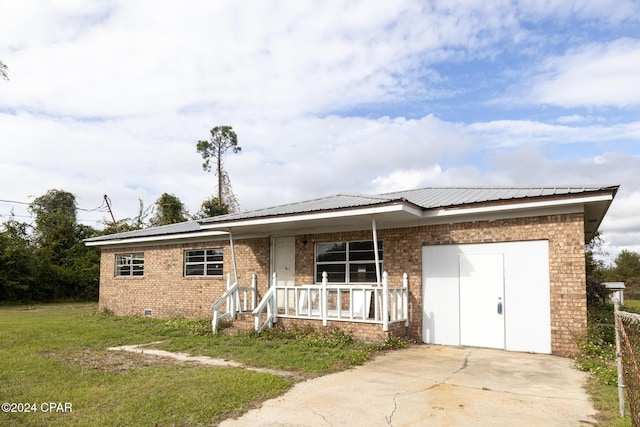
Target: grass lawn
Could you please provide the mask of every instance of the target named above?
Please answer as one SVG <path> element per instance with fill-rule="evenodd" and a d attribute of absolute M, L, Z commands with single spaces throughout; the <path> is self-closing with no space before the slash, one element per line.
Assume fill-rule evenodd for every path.
<path fill-rule="evenodd" d="M 269 374 L 229 367 L 208 367 L 182 363 L 136 354 L 108 351 L 107 347 L 163 341 L 162 348 L 231 359 L 250 365 L 293 371 L 304 377 L 324 374 L 362 363 L 382 347 L 355 342 L 338 333 L 317 334 L 273 332 L 259 338 L 250 334 L 233 337 L 211 334 L 209 321 L 162 320 L 149 318 L 117 317 L 96 311 L 96 305 L 72 304 L 25 307 L 1 307 L 0 313 L 0 402 L 16 403 L 13 409 L 29 413 L 0 412 L 0 426 L 46 426 L 214 425 L 226 418 L 246 411 L 261 401 L 281 394 L 292 385 L 292 380 Z"/>

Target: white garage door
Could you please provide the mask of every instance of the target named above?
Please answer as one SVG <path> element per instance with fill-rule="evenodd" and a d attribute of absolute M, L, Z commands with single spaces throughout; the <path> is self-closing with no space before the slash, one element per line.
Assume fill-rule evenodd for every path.
<path fill-rule="evenodd" d="M 547 241 L 531 241 L 487 244 L 423 246 L 423 341 L 427 343 L 451 345 L 464 345 L 543 353 L 551 353 L 550 295 Z"/>

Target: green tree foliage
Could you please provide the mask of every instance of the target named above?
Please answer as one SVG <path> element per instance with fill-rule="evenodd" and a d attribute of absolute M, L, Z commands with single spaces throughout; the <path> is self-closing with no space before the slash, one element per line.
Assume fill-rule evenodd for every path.
<path fill-rule="evenodd" d="M 30 291 L 32 290 L 36 280 L 35 247 L 32 243 L 28 231 L 28 224 L 18 222 L 12 218 L 3 224 L 3 229 L 0 233 L 0 301 L 21 301 L 28 300 Z"/>
<path fill-rule="evenodd" d="M 0 233 L 0 301 L 47 301 L 63 299 L 84 300 L 96 300 L 98 295 L 100 254 L 98 248 L 88 248 L 83 243 L 83 239 L 95 236 L 97 232 L 93 228 L 77 223 L 77 207 L 74 195 L 63 190 L 52 190 L 35 199 L 28 208 L 35 216 L 35 228 L 12 219 L 4 224 Z"/>
<path fill-rule="evenodd" d="M 217 216 L 221 215 L 228 214 L 230 210 L 228 205 L 222 202 L 216 197 L 212 196 L 211 198 L 206 200 L 202 202 L 201 209 L 194 215 L 194 219 L 200 219 Z"/>
<path fill-rule="evenodd" d="M 74 195 L 65 191 L 59 190 L 49 190 L 46 194 L 37 198 L 30 204 L 29 209 L 35 216 L 36 228 L 36 241 L 41 252 L 46 252 L 48 258 L 58 263 L 65 257 L 66 253 L 77 241 L 76 229 L 77 217 L 77 205 Z"/>
<path fill-rule="evenodd" d="M 155 213 L 151 221 L 151 226 L 157 226 L 166 225 L 188 221 L 188 213 L 186 208 L 179 198 L 173 194 L 163 193 L 155 204 Z"/>
<path fill-rule="evenodd" d="M 225 153 L 230 149 L 235 153 L 241 152 L 241 148 L 238 144 L 237 136 L 231 126 L 218 126 L 211 129 L 211 136 L 209 140 L 201 140 L 197 142 L 197 152 L 200 153 L 204 160 L 202 167 L 207 172 L 211 171 L 212 167 L 211 163 L 214 161 L 216 174 L 218 181 L 218 200 L 232 209 L 235 210 L 237 203 L 236 199 L 232 192 L 230 180 L 228 175 L 224 169 L 224 163 L 223 158 Z"/>
<path fill-rule="evenodd" d="M 603 279 L 603 274 L 606 269 L 603 258 L 609 255 L 603 248 L 605 242 L 598 231 L 593 239 L 586 245 L 585 250 L 586 273 L 588 277 L 599 280 Z"/>
<path fill-rule="evenodd" d="M 636 252 L 626 250 L 622 250 L 615 260 L 615 272 L 619 280 L 623 281 L 627 279 L 640 277 L 640 255 Z"/>

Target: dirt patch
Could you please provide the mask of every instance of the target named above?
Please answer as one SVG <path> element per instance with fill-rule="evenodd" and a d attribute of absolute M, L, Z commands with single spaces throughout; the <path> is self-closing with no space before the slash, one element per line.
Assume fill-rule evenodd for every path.
<path fill-rule="evenodd" d="M 125 373 L 137 369 L 144 368 L 160 364 L 167 365 L 172 364 L 163 358 L 147 355 L 125 352 L 118 352 L 103 350 L 83 349 L 77 352 L 66 354 L 61 354 L 54 351 L 40 353 L 39 355 L 44 358 L 59 361 L 89 369 L 104 371 L 114 373 Z"/>
<path fill-rule="evenodd" d="M 78 309 L 82 309 L 97 308 L 97 303 L 72 303 L 70 304 L 54 304 L 22 306 L 16 306 L 15 309 L 19 311 L 32 312 L 38 312 L 60 310 Z"/>

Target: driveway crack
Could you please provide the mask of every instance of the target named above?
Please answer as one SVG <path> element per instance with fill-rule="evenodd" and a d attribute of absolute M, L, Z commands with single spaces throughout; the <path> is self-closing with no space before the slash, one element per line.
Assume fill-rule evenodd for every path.
<path fill-rule="evenodd" d="M 396 393 L 393 398 L 393 402 L 394 406 L 389 416 L 385 416 L 386 421 L 388 426 L 392 426 L 392 419 L 394 415 L 398 408 L 397 398 L 408 395 L 420 393 L 430 390 L 448 382 L 452 377 L 468 367 L 469 358 L 473 351 L 469 351 L 465 356 L 461 366 L 453 372 L 443 380 L 439 382 L 437 382 L 426 388 L 414 391 L 400 393 Z"/>

